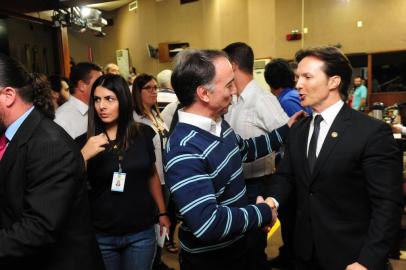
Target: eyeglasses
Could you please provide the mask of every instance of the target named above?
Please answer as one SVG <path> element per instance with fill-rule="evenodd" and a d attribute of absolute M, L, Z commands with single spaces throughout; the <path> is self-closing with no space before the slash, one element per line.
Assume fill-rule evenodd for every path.
<path fill-rule="evenodd" d="M 154 86 L 147 86 L 140 88 L 146 90 L 149 92 L 156 92 L 158 91 L 158 87 L 156 85 Z"/>

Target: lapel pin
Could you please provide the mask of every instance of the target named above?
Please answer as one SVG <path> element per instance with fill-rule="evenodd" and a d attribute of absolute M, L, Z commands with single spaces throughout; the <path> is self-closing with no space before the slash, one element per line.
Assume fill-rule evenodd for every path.
<path fill-rule="evenodd" d="M 334 132 L 331 133 L 331 135 L 333 138 L 337 138 L 338 137 L 338 133 L 334 131 Z"/>

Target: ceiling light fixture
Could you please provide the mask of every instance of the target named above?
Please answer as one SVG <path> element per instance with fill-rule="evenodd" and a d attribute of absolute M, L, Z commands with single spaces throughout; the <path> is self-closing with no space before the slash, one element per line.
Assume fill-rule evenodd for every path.
<path fill-rule="evenodd" d="M 106 19 L 102 18 L 102 13 L 98 10 L 93 8 L 85 7 L 80 8 L 78 7 L 72 7 L 70 8 L 62 9 L 58 9 L 53 11 L 52 22 L 54 27 L 71 27 L 72 30 L 78 32 L 84 32 L 88 29 L 92 30 L 96 36 L 103 36 L 107 35 L 101 29 L 109 24 Z"/>

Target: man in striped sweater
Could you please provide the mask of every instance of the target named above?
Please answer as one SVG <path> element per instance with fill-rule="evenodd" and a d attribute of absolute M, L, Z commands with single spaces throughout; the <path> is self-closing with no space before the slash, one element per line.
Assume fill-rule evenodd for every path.
<path fill-rule="evenodd" d="M 299 114 L 294 115 L 288 124 L 270 133 L 252 139 L 242 140 L 230 127 L 228 123 L 221 118 L 230 104 L 232 95 L 236 92 L 231 64 L 223 52 L 208 50 L 188 50 L 179 55 L 172 77 L 172 83 L 179 100 L 185 107 L 179 111 L 179 121 L 172 134 L 167 145 L 165 163 L 166 179 L 173 197 L 184 220 L 179 232 L 181 246 L 180 263 L 182 270 L 217 269 L 248 269 L 247 247 L 245 233 L 255 228 L 272 225 L 276 217 L 275 205 L 273 199 L 259 197 L 256 205 L 247 205 L 246 190 L 242 173 L 242 162 L 256 159 L 278 149 L 288 132 L 289 127 L 295 120 Z"/>

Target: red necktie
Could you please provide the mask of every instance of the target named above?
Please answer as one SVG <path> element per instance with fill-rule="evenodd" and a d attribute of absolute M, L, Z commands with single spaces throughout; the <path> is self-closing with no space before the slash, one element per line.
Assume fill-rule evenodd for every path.
<path fill-rule="evenodd" d="M 0 138 L 0 160 L 2 159 L 3 155 L 6 150 L 7 146 L 7 141 L 8 141 L 4 133 Z"/>

